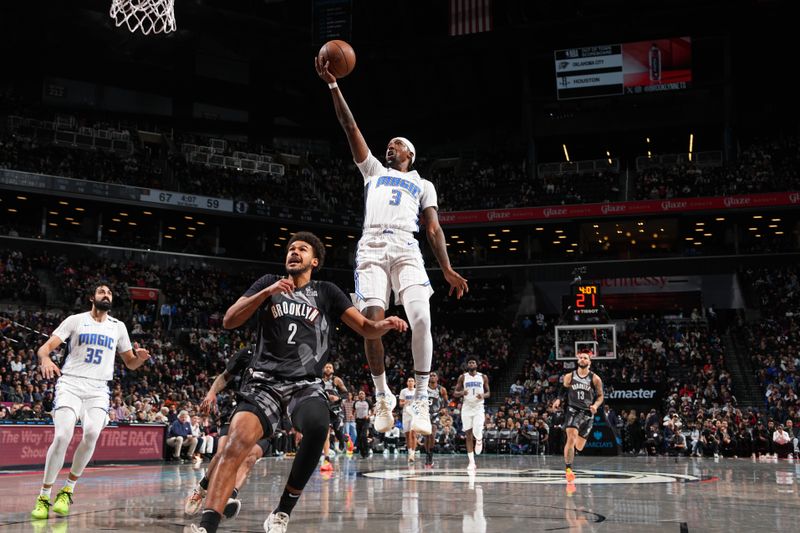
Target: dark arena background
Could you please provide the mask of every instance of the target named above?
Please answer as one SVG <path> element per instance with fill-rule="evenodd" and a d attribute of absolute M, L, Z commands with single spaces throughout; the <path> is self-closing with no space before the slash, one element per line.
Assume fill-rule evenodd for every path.
<path fill-rule="evenodd" d="M 0 355 L 0 532 L 198 531 L 202 512 L 186 515 L 187 502 L 209 470 L 236 391 L 223 390 L 210 410 L 200 405 L 232 356 L 256 341 L 256 318 L 232 330 L 222 326 L 225 313 L 262 274 L 284 275 L 287 245 L 295 232 L 312 231 L 325 244 L 325 266 L 314 278 L 333 282 L 347 294 L 359 292 L 353 274 L 366 201 L 363 182 L 313 59 L 323 44 L 337 38 L 353 45 L 356 68 L 337 82 L 373 154 L 382 160 L 389 140 L 404 135 L 416 146 L 414 168 L 435 186 L 447 254 L 470 292 L 457 300 L 422 229 L 417 235 L 430 279 L 433 367 L 449 398 L 440 406 L 430 459 L 420 437 L 415 461 L 403 432 L 399 402 L 393 431 L 378 433 L 374 418 L 356 423 L 358 392 L 363 391 L 374 417 L 376 398 L 362 339 L 338 321 L 328 355 L 348 392 L 342 395 L 343 440 L 334 437 L 290 516 L 289 531 L 507 532 L 518 531 L 654 532 L 796 530 L 800 503 L 800 400 L 800 147 L 795 65 L 796 10 L 783 0 L 582 1 L 462 0 L 175 0 L 175 27 L 151 14 L 139 28 L 123 17 L 173 6 L 170 0 L 115 0 L 117 19 L 108 16 L 112 0 L 20 1 L 0 4 Z M 69 511 L 33 519 L 54 430 L 57 379 L 44 376 L 38 351 L 65 317 L 90 310 L 89 296 L 101 280 L 113 291 L 112 315 L 151 357 L 135 371 L 117 358 L 109 392 L 108 426 L 99 434 L 91 461 L 69 496 Z M 280 502 L 302 436 L 284 416 L 239 491 L 240 514 L 219 524 L 219 531 L 258 531 Z M 554 403 L 584 349 L 603 383 L 604 401 L 572 466 L 574 482 L 565 476 L 566 416 Z M 481 454 L 469 465 L 457 386 L 471 357 L 489 381 Z M 414 374 L 411 331 L 385 335 L 386 381 L 396 396 Z M 50 498 L 55 502 L 83 436 L 77 425 Z M 193 431 L 179 440 L 183 410 Z M 52 357 L 59 366 L 69 357 L 62 345 Z M 387 313 L 407 317 L 402 306 L 391 305 Z"/>

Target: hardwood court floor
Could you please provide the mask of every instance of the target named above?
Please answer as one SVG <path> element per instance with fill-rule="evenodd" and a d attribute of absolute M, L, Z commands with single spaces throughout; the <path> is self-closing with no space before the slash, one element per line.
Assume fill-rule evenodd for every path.
<path fill-rule="evenodd" d="M 338 457 L 331 477 L 315 474 L 292 516 L 289 531 L 300 532 L 526 532 L 531 531 L 630 532 L 795 531 L 800 510 L 800 465 L 786 460 L 627 458 L 578 458 L 575 492 L 567 496 L 560 457 L 480 455 L 477 475 L 469 476 L 464 456 L 437 456 L 434 468 L 427 469 L 419 463 L 409 469 L 404 456 L 388 457 L 377 455 L 369 459 Z M 0 474 L 0 533 L 23 532 L 48 533 L 117 531 L 180 532 L 191 522 L 183 514 L 183 500 L 205 471 L 206 463 L 199 466 L 179 465 L 105 466 L 88 470 L 77 487 L 70 517 L 38 521 L 28 519 L 41 483 L 41 473 L 11 472 Z M 222 523 L 220 531 L 261 532 L 263 520 L 277 503 L 290 468 L 291 458 L 259 460 L 240 496 L 244 503 L 239 518 Z M 64 474 L 60 475 L 55 490 L 63 484 Z"/>

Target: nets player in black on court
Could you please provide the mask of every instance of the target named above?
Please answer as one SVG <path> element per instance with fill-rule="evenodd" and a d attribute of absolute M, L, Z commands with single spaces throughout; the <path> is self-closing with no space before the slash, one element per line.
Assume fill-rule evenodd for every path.
<path fill-rule="evenodd" d="M 448 404 L 448 397 L 447 390 L 438 383 L 438 374 L 431 371 L 428 386 L 428 398 L 432 428 L 431 434 L 427 435 L 425 439 L 426 461 L 425 466 L 433 466 L 433 450 L 435 442 L 437 430 L 440 426 L 440 409 Z"/>
<path fill-rule="evenodd" d="M 235 394 L 239 389 L 246 371 L 249 366 L 254 353 L 251 347 L 240 350 L 230 358 L 223 373 L 217 376 L 200 406 L 200 411 L 206 414 L 217 409 L 221 426 L 218 450 L 222 449 L 225 445 L 230 427 L 230 419 L 233 414 L 237 404 Z M 236 480 L 232 494 L 225 507 L 223 514 L 228 518 L 234 518 L 241 507 L 241 502 L 237 499 L 238 495 L 255 463 L 262 457 L 266 455 L 269 448 L 269 439 L 263 437 L 253 447 L 245 460 L 236 473 Z M 185 505 L 185 513 L 190 516 L 197 514 L 206 495 L 210 480 L 222 454 L 216 453 L 210 462 L 207 472 L 186 500 Z M 218 400 L 217 395 L 225 389 L 230 392 Z"/>
<path fill-rule="evenodd" d="M 228 439 L 211 479 L 200 526 L 191 525 L 191 531 L 213 533 L 217 530 L 223 509 L 234 486 L 237 470 L 257 441 L 270 436 L 284 413 L 303 436 L 280 502 L 263 524 L 266 532 L 281 533 L 287 530 L 290 515 L 306 484 L 316 468 L 330 422 L 329 406 L 320 377 L 328 356 L 331 330 L 336 317 L 364 337 L 378 338 L 390 330 L 407 331 L 407 324 L 396 316 L 372 322 L 360 314 L 341 290 L 332 283 L 311 280 L 312 270 L 318 270 L 323 265 L 325 249 L 319 238 L 308 232 L 298 232 L 289 240 L 285 265 L 288 276 L 265 275 L 259 279 L 227 310 L 222 325 L 228 329 L 239 327 L 257 312 L 258 335 L 255 353 L 238 394 L 239 402 L 232 418 Z"/>
<path fill-rule="evenodd" d="M 555 400 L 553 407 L 557 409 L 566 399 L 565 412 L 566 444 L 564 450 L 564 456 L 566 472 L 566 480 L 571 483 L 575 478 L 572 468 L 575 450 L 582 451 L 590 434 L 593 423 L 593 418 L 604 398 L 602 381 L 599 376 L 590 370 L 591 362 L 591 351 L 580 351 L 577 356 L 577 369 L 563 376 L 563 388 L 559 398 Z"/>

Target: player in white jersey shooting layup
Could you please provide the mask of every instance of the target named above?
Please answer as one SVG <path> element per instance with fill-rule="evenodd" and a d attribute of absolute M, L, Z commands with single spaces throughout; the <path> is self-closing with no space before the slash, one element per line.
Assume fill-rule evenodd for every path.
<path fill-rule="evenodd" d="M 468 358 L 467 363 L 467 372 L 460 376 L 453 394 L 456 398 L 463 397 L 461 410 L 462 428 L 466 435 L 466 445 L 469 462 L 467 469 L 473 472 L 476 468 L 474 457 L 481 454 L 483 446 L 483 434 L 485 418 L 484 400 L 490 396 L 489 382 L 487 376 L 477 371 L 478 366 L 476 358 Z"/>
<path fill-rule="evenodd" d="M 74 454 L 69 476 L 63 489 L 58 493 L 52 506 L 55 513 L 64 516 L 68 515 L 76 482 L 92 457 L 99 434 L 108 422 L 109 392 L 107 384 L 113 377 L 115 355 L 119 353 L 127 367 L 133 370 L 144 364 L 151 355 L 136 345 L 132 347 L 125 324 L 107 314 L 112 305 L 113 293 L 106 283 L 98 283 L 93 286 L 91 311 L 69 316 L 55 329 L 51 337 L 38 350 L 41 374 L 46 380 L 58 376 L 53 411 L 54 439 L 47 452 L 43 485 L 31 516 L 36 519 L 47 519 L 49 515 L 51 489 L 65 461 L 65 455 L 78 420 L 82 423 L 83 437 Z M 50 354 L 67 341 L 66 361 L 61 369 L 52 361 Z"/>
<path fill-rule="evenodd" d="M 412 331 L 412 348 L 416 385 L 411 429 L 422 435 L 430 435 L 431 429 L 427 392 L 433 352 L 429 299 L 433 292 L 425 268 L 419 244 L 413 234 L 419 230 L 418 222 L 421 210 L 428 241 L 450 287 L 450 295 L 454 292 L 459 300 L 468 289 L 467 280 L 452 269 L 447 252 L 445 237 L 439 222 L 436 190 L 432 183 L 422 178 L 412 167 L 417 155 L 414 145 L 407 138 L 395 137 L 388 142 L 385 166 L 370 151 L 336 82 L 336 78 L 328 70 L 328 63 L 315 58 L 315 65 L 318 75 L 330 87 L 337 118 L 346 134 L 354 160 L 363 176 L 365 192 L 365 211 L 363 231 L 356 254 L 355 293 L 359 310 L 370 320 L 383 320 L 393 290 L 396 304 L 403 305 Z M 376 391 L 374 428 L 381 433 L 389 431 L 394 425 L 393 410 L 397 401 L 386 383 L 383 343 L 380 339 L 365 340 L 365 349 Z"/>

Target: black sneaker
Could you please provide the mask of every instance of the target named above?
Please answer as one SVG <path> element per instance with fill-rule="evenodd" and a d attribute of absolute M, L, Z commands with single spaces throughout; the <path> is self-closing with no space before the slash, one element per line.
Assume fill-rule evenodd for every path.
<path fill-rule="evenodd" d="M 237 517 L 240 511 L 242 503 L 240 499 L 229 498 L 224 508 L 223 512 L 223 516 L 227 519 L 233 519 Z"/>

